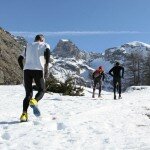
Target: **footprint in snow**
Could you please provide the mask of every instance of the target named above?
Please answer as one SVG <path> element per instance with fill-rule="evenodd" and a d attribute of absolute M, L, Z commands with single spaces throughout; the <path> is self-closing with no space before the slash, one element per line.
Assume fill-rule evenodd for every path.
<path fill-rule="evenodd" d="M 40 125 L 40 121 L 33 121 L 33 124 L 36 125 Z"/>
<path fill-rule="evenodd" d="M 8 129 L 8 125 L 6 125 L 2 127 L 4 128 L 2 129 L 7 130 Z"/>
<path fill-rule="evenodd" d="M 62 123 L 57 123 L 57 130 L 64 130 L 66 127 L 67 126 Z"/>
<path fill-rule="evenodd" d="M 107 139 L 104 139 L 104 143 L 109 143 L 109 138 L 105 138 Z"/>
<path fill-rule="evenodd" d="M 40 142 L 38 141 L 34 141 L 33 144 L 35 145 L 39 145 Z"/>
<path fill-rule="evenodd" d="M 3 138 L 1 139 L 8 140 L 11 138 L 11 137 L 9 133 L 8 132 L 4 132 L 6 133 L 3 133 L 1 137 Z"/>

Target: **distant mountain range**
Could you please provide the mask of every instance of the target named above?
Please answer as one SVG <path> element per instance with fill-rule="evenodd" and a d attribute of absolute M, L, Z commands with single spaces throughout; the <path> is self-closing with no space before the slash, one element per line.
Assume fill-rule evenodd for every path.
<path fill-rule="evenodd" d="M 76 84 L 82 85 L 90 87 L 92 84 L 91 76 L 93 71 L 98 67 L 102 65 L 104 69 L 107 77 L 105 81 L 107 84 L 104 85 L 111 85 L 110 79 L 111 81 L 111 77 L 107 74 L 109 70 L 114 64 L 117 60 L 118 61 L 127 68 L 126 63 L 128 60 L 128 56 L 132 54 L 133 53 L 142 53 L 142 57 L 146 57 L 149 52 L 150 54 L 150 45 L 140 42 L 136 41 L 119 46 L 121 47 L 116 47 L 110 48 L 105 50 L 104 53 L 88 52 L 79 49 L 71 40 L 65 39 L 61 39 L 57 44 L 53 51 L 52 50 L 51 61 L 51 66 L 50 71 L 54 76 L 56 78 L 61 81 L 65 81 L 69 76 L 74 77 L 76 80 Z M 22 72 L 19 67 L 17 63 L 17 58 L 20 53 L 23 49 L 23 48 L 26 44 L 26 42 L 24 38 L 20 37 L 16 37 L 12 35 L 8 32 L 0 28 L 0 53 L 1 57 L 0 62 L 0 84 L 18 84 L 22 82 Z M 127 84 L 127 78 L 123 81 L 126 85 L 130 85 L 131 84 Z M 128 72 L 125 73 L 127 74 Z"/>
<path fill-rule="evenodd" d="M 146 57 L 150 51 L 150 45 L 137 41 L 132 42 L 124 44 L 119 47 L 115 47 L 107 49 L 102 53 L 88 52 L 80 50 L 76 45 L 69 40 L 60 40 L 53 51 L 53 60 L 50 71 L 51 71 L 54 76 L 59 80 L 64 81 L 68 76 L 72 76 L 76 78 L 76 80 L 77 84 L 84 85 L 90 87 L 92 84 L 92 80 L 91 76 L 93 71 L 100 66 L 103 66 L 104 69 L 106 74 L 106 78 L 105 83 L 106 81 L 105 88 L 111 87 L 111 78 L 108 74 L 108 71 L 113 67 L 115 62 L 118 61 L 125 67 L 125 78 L 123 82 L 124 84 L 124 88 L 128 87 L 128 86 L 133 84 L 129 78 L 132 78 L 132 72 L 131 75 L 127 68 L 129 67 L 128 66 L 127 62 L 130 61 L 128 57 L 133 53 L 137 53 L 142 55 L 140 56 Z"/>

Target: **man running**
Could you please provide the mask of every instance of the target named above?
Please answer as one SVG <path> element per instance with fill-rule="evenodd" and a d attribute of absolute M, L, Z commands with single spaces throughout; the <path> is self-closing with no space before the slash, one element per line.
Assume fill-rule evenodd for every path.
<path fill-rule="evenodd" d="M 99 92 L 98 97 L 101 97 L 102 83 L 102 79 L 104 81 L 105 76 L 104 71 L 101 65 L 100 67 L 93 72 L 93 81 L 94 79 L 93 93 L 92 98 L 95 98 L 95 92 L 97 84 L 99 85 Z"/>
<path fill-rule="evenodd" d="M 45 44 L 45 39 L 43 35 L 40 34 L 35 37 L 35 41 L 32 43 L 27 45 L 25 49 L 18 59 L 18 62 L 22 70 L 23 68 L 24 72 L 24 85 L 26 93 L 26 95 L 23 101 L 23 111 L 21 116 L 20 119 L 21 122 L 25 122 L 28 121 L 28 115 L 27 111 L 29 104 L 33 110 L 34 115 L 36 116 L 40 116 L 40 112 L 38 108 L 38 101 L 41 100 L 44 95 L 45 90 L 45 86 L 44 79 L 48 77 L 49 64 L 50 54 L 50 47 L 46 42 Z M 32 85 L 33 79 L 38 89 L 38 93 L 35 96 L 35 98 L 31 97 L 33 96 L 33 90 Z M 45 60 L 45 64 L 42 64 L 42 58 L 46 59 Z M 23 60 L 25 60 L 25 64 L 23 66 Z"/>
<path fill-rule="evenodd" d="M 119 94 L 119 98 L 121 98 L 121 78 L 124 78 L 124 67 L 120 66 L 120 63 L 118 62 L 117 61 L 115 65 L 109 72 L 109 74 L 113 77 L 113 81 L 114 93 L 114 99 L 116 99 L 116 88 L 118 90 Z"/>

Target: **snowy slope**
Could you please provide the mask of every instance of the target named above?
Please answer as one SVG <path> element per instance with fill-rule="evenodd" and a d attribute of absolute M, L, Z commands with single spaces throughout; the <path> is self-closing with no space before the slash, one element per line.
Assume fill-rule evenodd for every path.
<path fill-rule="evenodd" d="M 111 55 L 117 51 L 119 51 L 123 53 L 124 54 L 130 54 L 134 52 L 138 52 L 143 54 L 145 57 L 148 53 L 149 51 L 150 53 L 150 45 L 139 41 L 132 41 L 134 42 L 130 42 L 125 44 L 118 47 L 110 48 L 106 50 L 105 49 L 105 54 L 108 50 Z"/>
<path fill-rule="evenodd" d="M 97 68 L 100 66 L 104 66 L 103 67 L 106 73 L 108 73 L 110 69 L 115 65 L 113 64 L 112 64 L 108 61 L 107 61 L 103 58 L 98 58 L 100 59 L 96 59 L 91 62 L 91 67 L 96 69 Z"/>
<path fill-rule="evenodd" d="M 42 114 L 42 118 L 36 118 L 32 113 L 31 109 L 29 109 L 29 122 L 25 123 L 18 123 L 22 108 L 22 100 L 24 97 L 24 88 L 21 86 L 0 86 L 0 150 L 111 150 L 150 150 L 150 119 L 147 117 L 150 116 L 150 87 L 132 87 L 125 93 L 123 93 L 123 100 L 112 100 L 113 94 L 105 91 L 102 92 L 103 99 L 91 99 L 91 89 L 85 88 L 85 96 L 81 97 L 75 97 L 63 96 L 56 94 L 45 94 L 43 99 L 39 104 Z M 53 115 L 58 118 L 56 120 L 52 120 Z"/>
<path fill-rule="evenodd" d="M 88 78 L 90 77 L 89 76 L 90 72 L 93 72 L 93 68 L 92 68 L 86 64 L 88 63 L 84 61 L 86 60 L 79 59 L 81 60 L 77 60 L 74 58 L 53 58 L 53 65 L 51 65 L 50 70 L 50 71 L 56 79 L 62 82 L 66 82 L 64 81 L 69 77 L 74 77 L 78 80 L 81 81 L 81 79 L 84 83 L 89 82 L 92 80 Z"/>

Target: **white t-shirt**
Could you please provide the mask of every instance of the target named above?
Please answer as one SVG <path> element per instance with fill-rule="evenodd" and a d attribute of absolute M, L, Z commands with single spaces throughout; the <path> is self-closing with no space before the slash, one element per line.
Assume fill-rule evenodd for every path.
<path fill-rule="evenodd" d="M 25 58 L 25 64 L 23 70 L 43 70 L 45 62 L 44 59 L 45 61 L 44 57 L 44 53 L 46 49 L 46 48 L 50 49 L 50 45 L 44 42 L 34 42 L 30 44 L 27 44 L 26 51 L 25 49 L 21 55 Z"/>

